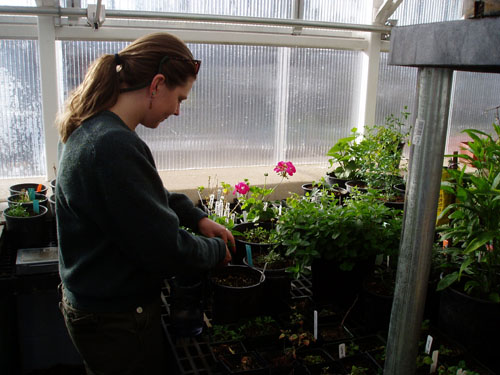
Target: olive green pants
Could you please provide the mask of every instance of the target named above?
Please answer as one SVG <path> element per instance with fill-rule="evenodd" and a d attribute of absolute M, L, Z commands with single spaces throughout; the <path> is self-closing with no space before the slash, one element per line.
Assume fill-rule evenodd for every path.
<path fill-rule="evenodd" d="M 160 301 L 146 306 L 138 306 L 134 311 L 115 313 L 100 313 L 86 312 L 73 308 L 63 296 L 60 306 L 70 337 L 83 360 L 89 375 L 127 375 L 151 375 L 172 373 L 168 370 L 167 363 L 171 357 L 170 350 L 166 342 L 160 320 Z"/>

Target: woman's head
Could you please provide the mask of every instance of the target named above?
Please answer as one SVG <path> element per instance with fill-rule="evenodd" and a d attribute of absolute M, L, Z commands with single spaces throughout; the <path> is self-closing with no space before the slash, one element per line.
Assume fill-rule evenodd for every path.
<path fill-rule="evenodd" d="M 71 134 L 82 122 L 100 112 L 113 106 L 122 92 L 137 90 L 147 87 L 158 73 L 164 75 L 165 79 L 164 83 L 170 90 L 184 84 L 191 78 L 196 78 L 200 62 L 195 60 L 187 46 L 178 37 L 165 33 L 155 33 L 141 37 L 126 47 L 116 55 L 108 54 L 99 57 L 89 68 L 82 83 L 70 94 L 63 111 L 58 117 L 56 122 L 62 141 L 65 142 Z"/>

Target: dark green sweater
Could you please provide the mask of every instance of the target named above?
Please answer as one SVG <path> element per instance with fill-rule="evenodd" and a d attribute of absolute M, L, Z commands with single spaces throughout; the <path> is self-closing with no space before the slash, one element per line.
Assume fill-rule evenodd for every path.
<path fill-rule="evenodd" d="M 206 216 L 183 194 L 168 193 L 164 188 L 148 146 L 113 113 L 106 111 L 86 121 L 70 136 L 63 148 L 57 178 L 56 199 L 57 224 L 60 255 L 60 273 L 68 300 L 74 307 L 82 310 L 103 312 L 124 311 L 152 301 L 159 296 L 162 276 L 175 274 L 203 272 L 212 268 L 225 258 L 225 243 L 220 239 L 195 236 L 179 228 L 180 225 L 196 230 L 200 219 Z"/>

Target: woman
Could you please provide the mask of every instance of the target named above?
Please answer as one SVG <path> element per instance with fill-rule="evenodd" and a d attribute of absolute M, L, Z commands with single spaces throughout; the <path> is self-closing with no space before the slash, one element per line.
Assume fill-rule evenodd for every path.
<path fill-rule="evenodd" d="M 165 33 L 155 33 L 140 38 L 115 55 L 103 55 L 91 65 L 82 83 L 71 95 L 56 122 L 63 145 L 57 179 L 56 206 L 63 300 L 61 307 L 69 333 L 90 374 L 159 374 L 165 371 L 164 357 L 166 353 L 160 321 L 160 281 L 167 275 L 182 275 L 193 278 L 217 266 L 227 265 L 231 258 L 227 244 L 234 246 L 234 238 L 224 227 L 212 221 L 184 195 L 165 191 L 148 146 L 134 132 L 138 125 L 154 128 L 171 115 L 178 115 L 181 102 L 187 99 L 200 67 L 200 61 L 195 60 L 186 45 L 176 37 Z M 179 227 L 189 227 L 204 236 L 194 236 Z"/>

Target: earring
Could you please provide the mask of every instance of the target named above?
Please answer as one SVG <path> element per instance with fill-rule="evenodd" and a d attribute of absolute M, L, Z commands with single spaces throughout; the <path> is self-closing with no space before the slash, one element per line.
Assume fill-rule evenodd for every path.
<path fill-rule="evenodd" d="M 150 99 L 149 107 L 150 111 L 152 108 L 153 97 L 155 96 L 156 92 L 157 91 L 153 91 Z"/>

